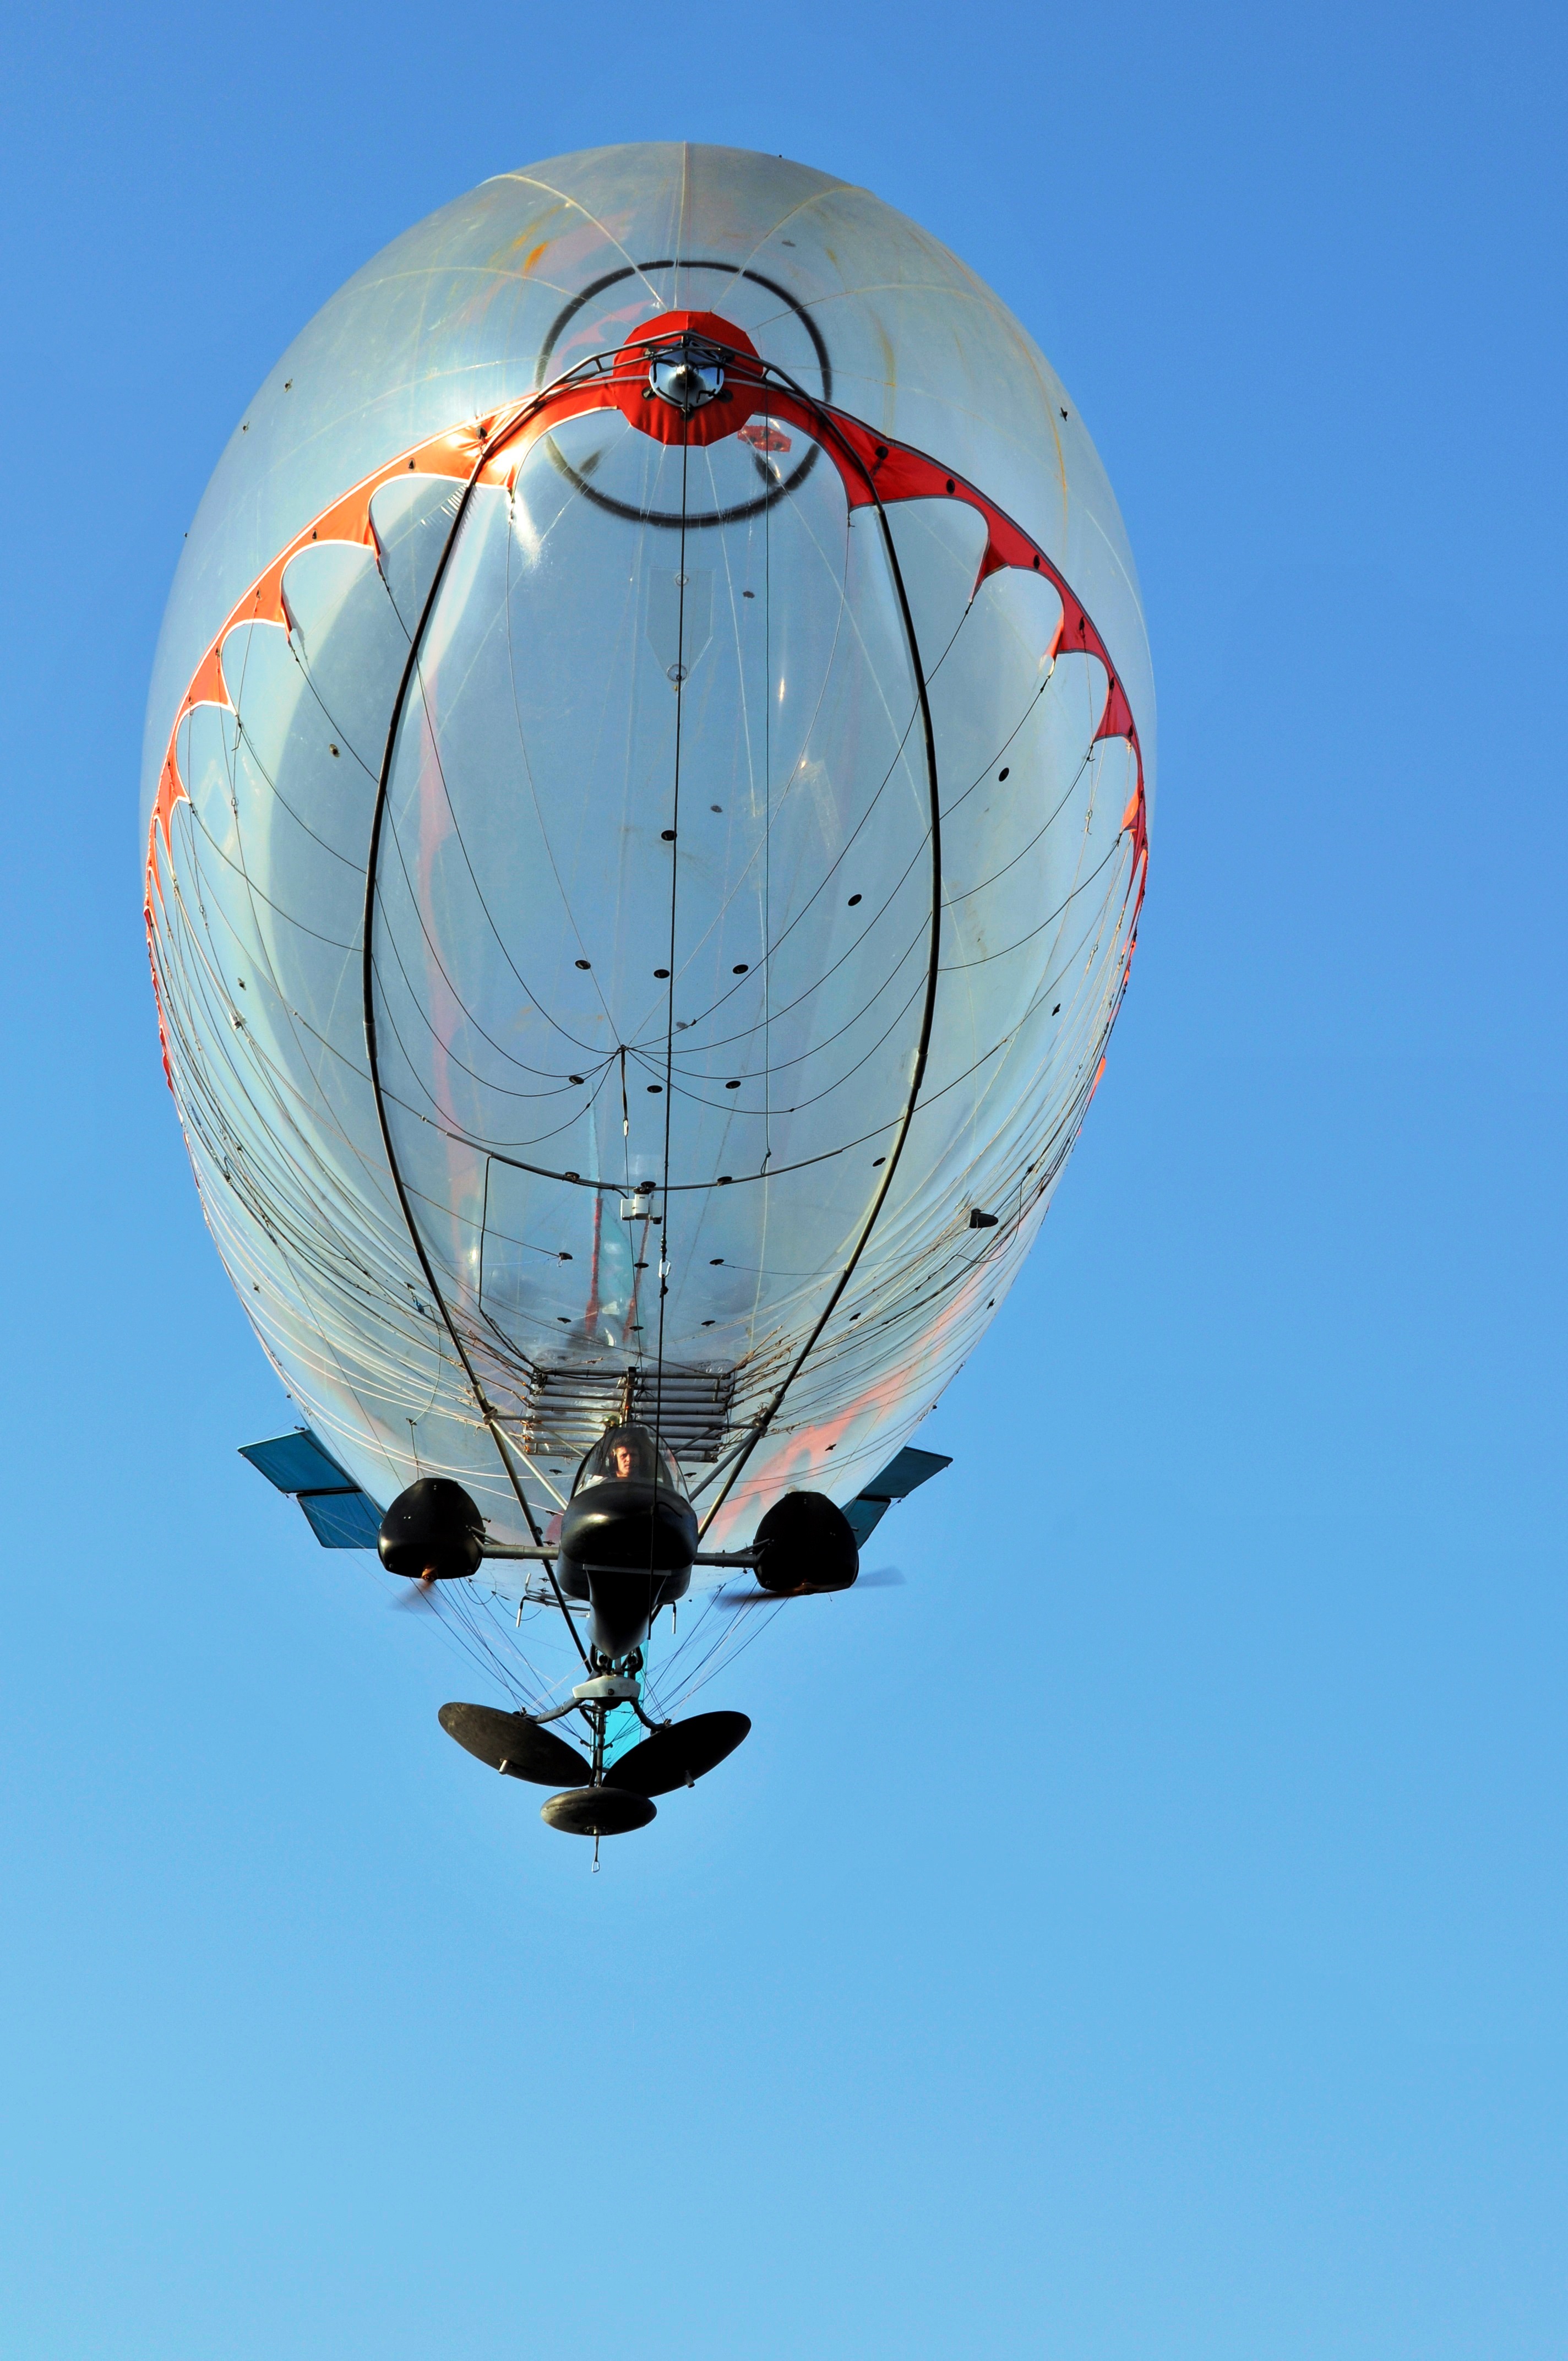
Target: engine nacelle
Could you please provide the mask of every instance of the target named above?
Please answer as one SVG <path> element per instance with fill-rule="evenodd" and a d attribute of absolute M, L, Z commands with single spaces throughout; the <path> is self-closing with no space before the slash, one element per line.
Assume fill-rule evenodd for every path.
<path fill-rule="evenodd" d="M 790 1491 L 767 1510 L 757 1529 L 754 1544 L 757 1548 L 756 1579 L 762 1588 L 783 1596 L 800 1591 L 830 1592 L 850 1587 L 859 1574 L 859 1554 L 853 1529 L 843 1510 L 826 1495 L 806 1491 Z"/>
<path fill-rule="evenodd" d="M 445 1477 L 419 1479 L 393 1500 L 380 1525 L 377 1546 L 381 1562 L 389 1572 L 416 1580 L 455 1579 L 473 1576 L 484 1556 L 484 1522 L 476 1503 L 460 1484 Z"/>

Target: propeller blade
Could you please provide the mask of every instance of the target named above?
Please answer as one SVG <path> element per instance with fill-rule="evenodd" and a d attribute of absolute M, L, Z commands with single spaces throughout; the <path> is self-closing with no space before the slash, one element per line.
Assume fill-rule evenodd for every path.
<path fill-rule="evenodd" d="M 390 1610 L 400 1611 L 430 1607 L 433 1603 L 431 1595 L 433 1589 L 433 1582 L 422 1578 L 409 1583 L 387 1602 Z"/>
<path fill-rule="evenodd" d="M 752 1607 L 796 1598 L 847 1595 L 845 1591 L 816 1591 L 806 1589 L 790 1592 L 772 1592 L 758 1588 L 742 1588 L 729 1587 L 718 1590 L 713 1595 L 718 1604 L 731 1608 Z M 847 1587 L 849 1591 L 863 1587 L 886 1587 L 905 1585 L 905 1578 L 901 1570 L 894 1565 L 861 1573 L 855 1583 Z"/>

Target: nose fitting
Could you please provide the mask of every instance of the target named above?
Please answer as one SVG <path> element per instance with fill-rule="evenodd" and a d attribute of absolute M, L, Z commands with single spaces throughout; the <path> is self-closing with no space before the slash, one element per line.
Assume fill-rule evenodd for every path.
<path fill-rule="evenodd" d="M 688 415 L 715 399 L 724 387 L 724 369 L 718 350 L 698 339 L 687 336 L 654 353 L 650 362 L 649 381 L 651 390 Z"/>

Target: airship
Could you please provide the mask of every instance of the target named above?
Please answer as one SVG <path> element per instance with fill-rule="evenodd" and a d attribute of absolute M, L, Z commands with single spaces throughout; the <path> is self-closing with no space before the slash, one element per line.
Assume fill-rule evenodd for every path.
<path fill-rule="evenodd" d="M 444 1705 L 442 1727 L 492 1771 L 548 1787 L 546 1823 L 595 1839 L 639 1827 L 733 1751 L 751 1725 L 740 1711 L 682 1710 L 785 1605 L 849 1590 L 882 1515 L 948 1463 L 911 1440 L 1005 1299 L 1046 1214 L 1098 1082 L 1128 979 L 1146 878 L 1154 774 L 1154 687 L 1136 575 L 1110 483 L 1068 392 L 1019 321 L 943 244 L 861 187 L 784 159 L 716 147 L 651 144 L 591 149 L 494 177 L 394 241 L 327 302 L 271 371 L 228 441 L 187 537 L 155 658 L 144 760 L 143 895 L 163 1060 L 211 1235 L 295 1418 L 246 1454 L 333 1549 L 357 1549 L 479 1669 L 492 1701 Z"/>

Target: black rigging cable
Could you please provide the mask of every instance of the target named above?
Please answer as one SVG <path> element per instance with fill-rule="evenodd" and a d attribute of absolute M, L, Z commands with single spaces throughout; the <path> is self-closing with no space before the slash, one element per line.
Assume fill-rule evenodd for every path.
<path fill-rule="evenodd" d="M 392 708 L 378 779 L 367 857 L 363 937 L 363 1008 L 370 1080 L 389 1172 L 418 1259 L 462 1365 L 475 1401 L 495 1443 L 505 1474 L 521 1509 L 532 1541 L 540 1545 L 543 1536 L 504 1442 L 499 1420 L 485 1393 L 441 1289 L 413 1215 L 398 1159 L 380 1086 L 375 998 L 374 923 L 377 898 L 378 862 L 392 765 L 403 712 L 418 668 L 421 647 L 488 452 L 488 444 L 483 444 L 458 503 L 411 641 Z M 586 1668 L 589 1668 L 588 1654 L 565 1604 L 552 1558 L 543 1561 L 561 1613 Z"/>
<path fill-rule="evenodd" d="M 706 1533 L 748 1460 L 773 1420 L 840 1301 L 884 1206 L 904 1150 L 926 1070 L 934 1022 L 939 963 L 942 912 L 940 796 L 934 728 L 927 688 L 905 586 L 888 518 L 872 474 L 830 415 L 781 370 L 773 372 L 809 407 L 861 475 L 875 510 L 896 595 L 916 684 L 924 738 L 930 803 L 931 924 L 926 1000 L 905 1111 L 862 1231 L 820 1314 L 776 1391 L 758 1417 L 703 1521 L 701 1531 Z"/>

